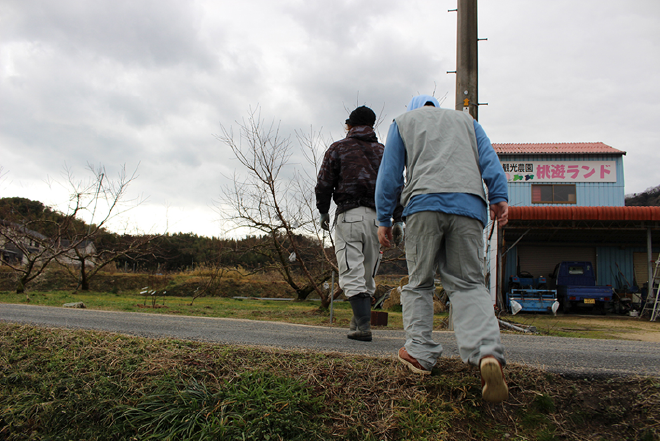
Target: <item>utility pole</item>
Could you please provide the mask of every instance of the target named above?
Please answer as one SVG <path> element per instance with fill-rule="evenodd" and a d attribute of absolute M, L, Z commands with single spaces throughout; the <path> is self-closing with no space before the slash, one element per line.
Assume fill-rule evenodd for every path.
<path fill-rule="evenodd" d="M 457 0 L 457 52 L 456 75 L 456 98 L 455 109 L 469 112 L 474 119 L 478 121 L 478 54 L 477 15 L 477 0 Z"/>

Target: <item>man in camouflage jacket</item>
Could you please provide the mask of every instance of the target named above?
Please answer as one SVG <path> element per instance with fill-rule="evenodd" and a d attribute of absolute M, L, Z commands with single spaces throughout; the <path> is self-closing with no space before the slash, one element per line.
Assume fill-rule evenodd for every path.
<path fill-rule="evenodd" d="M 372 341 L 370 324 L 371 300 L 376 288 L 374 279 L 381 259 L 374 195 L 377 175 L 385 147 L 379 142 L 373 128 L 377 116 L 369 107 L 362 106 L 355 109 L 346 121 L 348 132 L 346 138 L 332 144 L 326 152 L 319 172 L 315 191 L 318 209 L 321 215 L 321 227 L 329 231 L 329 210 L 332 199 L 337 206 L 335 221 L 335 249 L 339 270 L 339 284 L 351 304 L 353 312 L 348 338 L 363 341 Z M 399 243 L 404 233 L 400 217 L 401 209 L 395 215 L 395 224 L 393 231 Z"/>

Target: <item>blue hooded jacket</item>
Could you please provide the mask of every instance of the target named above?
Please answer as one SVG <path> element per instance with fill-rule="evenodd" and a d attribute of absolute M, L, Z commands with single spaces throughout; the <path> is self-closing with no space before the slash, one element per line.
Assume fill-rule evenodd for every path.
<path fill-rule="evenodd" d="M 377 178 L 375 198 L 379 224 L 386 227 L 392 226 L 392 214 L 400 195 L 404 182 L 404 170 L 406 162 L 406 150 L 395 121 L 393 121 L 389 129 L 383 157 Z M 413 197 L 403 211 L 403 217 L 422 211 L 434 211 L 465 216 L 480 220 L 485 227 L 488 223 L 487 207 L 481 199 L 475 195 L 464 193 L 436 193 L 418 195 Z M 483 179 L 488 189 L 489 204 L 494 204 L 504 201 L 508 201 L 508 191 L 506 178 L 502 167 L 489 139 L 480 124 L 475 119 L 474 127 L 479 155 L 479 165 Z M 407 112 L 424 106 L 427 102 L 432 102 L 436 108 L 440 106 L 436 98 L 428 95 L 419 95 L 412 98 L 407 107 Z"/>
<path fill-rule="evenodd" d="M 411 111 L 424 106 L 428 102 L 432 102 L 436 108 L 440 108 L 440 104 L 435 97 L 427 95 L 419 95 L 414 97 L 413 97 L 407 106 L 407 111 Z"/>

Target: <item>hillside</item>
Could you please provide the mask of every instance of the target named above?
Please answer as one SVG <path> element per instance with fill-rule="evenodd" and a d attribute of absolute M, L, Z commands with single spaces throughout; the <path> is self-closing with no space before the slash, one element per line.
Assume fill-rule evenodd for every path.
<path fill-rule="evenodd" d="M 641 193 L 626 195 L 625 200 L 625 206 L 660 206 L 660 185 L 653 188 L 650 188 Z"/>

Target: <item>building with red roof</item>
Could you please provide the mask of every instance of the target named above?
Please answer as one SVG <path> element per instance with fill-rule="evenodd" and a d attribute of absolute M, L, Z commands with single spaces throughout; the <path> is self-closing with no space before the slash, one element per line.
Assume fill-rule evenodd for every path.
<path fill-rule="evenodd" d="M 641 289 L 653 276 L 653 268 L 660 246 L 653 246 L 653 237 L 660 233 L 660 207 L 625 207 L 623 158 L 627 153 L 600 142 L 586 143 L 497 143 L 493 144 L 507 177 L 509 193 L 509 222 L 498 234 L 497 247 L 498 277 L 497 284 L 498 302 L 502 305 L 510 276 L 523 273 L 547 277 L 552 273 L 557 263 L 564 261 L 592 261 L 596 270 L 599 285 L 611 285 L 619 295 L 628 298 L 638 309 L 642 301 Z M 550 289 L 555 282 L 549 278 Z"/>
<path fill-rule="evenodd" d="M 592 142 L 588 143 L 514 143 L 492 144 L 498 155 L 535 155 L 539 154 L 544 155 L 606 155 L 624 156 L 626 152 L 616 149 L 601 142 Z"/>

